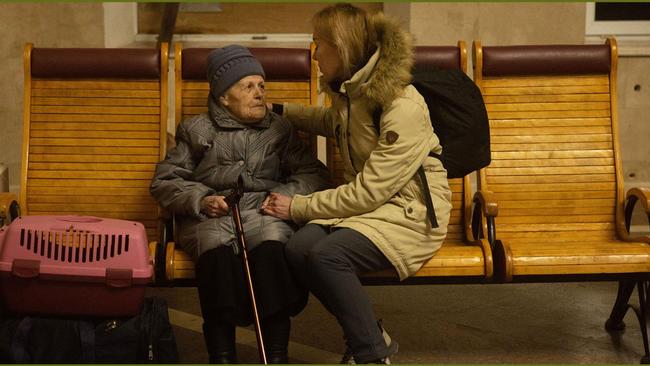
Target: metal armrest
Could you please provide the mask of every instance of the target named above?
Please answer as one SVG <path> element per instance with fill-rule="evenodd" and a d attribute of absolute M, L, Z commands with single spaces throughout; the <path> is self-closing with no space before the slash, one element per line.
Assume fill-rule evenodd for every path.
<path fill-rule="evenodd" d="M 498 214 L 498 206 L 492 192 L 488 191 L 477 191 L 474 196 L 473 201 L 474 207 L 472 215 L 472 233 L 475 240 L 485 237 L 484 233 L 487 232 L 487 240 L 493 248 L 496 237 L 495 218 Z M 482 217 L 486 218 L 485 223 L 483 223 Z"/>
<path fill-rule="evenodd" d="M 173 214 L 166 214 L 159 218 L 159 241 L 155 244 L 155 248 L 149 250 L 153 252 L 152 257 L 154 260 L 154 269 L 156 281 L 157 284 L 164 284 L 167 280 L 167 257 L 168 247 L 171 242 L 173 246 L 174 237 L 175 217 Z"/>
<path fill-rule="evenodd" d="M 629 189 L 626 196 L 625 215 L 625 226 L 627 232 L 629 235 L 632 216 L 635 206 L 637 202 L 641 203 L 648 217 L 648 223 L 650 228 L 650 189 L 646 188 L 638 187 Z"/>
<path fill-rule="evenodd" d="M 20 208 L 15 194 L 7 192 L 0 192 L 0 226 L 6 225 L 10 223 L 21 215 Z"/>

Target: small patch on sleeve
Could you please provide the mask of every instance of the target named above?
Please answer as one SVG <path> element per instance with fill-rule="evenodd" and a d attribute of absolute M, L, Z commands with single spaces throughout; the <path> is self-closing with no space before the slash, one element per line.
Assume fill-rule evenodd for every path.
<path fill-rule="evenodd" d="M 386 136 L 386 140 L 388 144 L 393 144 L 398 140 L 399 136 L 399 134 L 393 131 L 387 131 Z"/>

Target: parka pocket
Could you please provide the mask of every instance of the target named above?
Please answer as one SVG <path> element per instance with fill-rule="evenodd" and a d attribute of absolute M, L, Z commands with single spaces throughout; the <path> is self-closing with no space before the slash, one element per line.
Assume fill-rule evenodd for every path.
<path fill-rule="evenodd" d="M 414 200 L 408 202 L 404 207 L 404 212 L 406 217 L 411 220 L 418 222 L 426 219 L 426 207 L 418 201 Z"/>

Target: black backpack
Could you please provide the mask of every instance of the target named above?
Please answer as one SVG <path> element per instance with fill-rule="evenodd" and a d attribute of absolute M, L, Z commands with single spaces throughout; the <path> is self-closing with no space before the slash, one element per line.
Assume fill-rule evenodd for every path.
<path fill-rule="evenodd" d="M 447 172 L 447 178 L 460 178 L 474 171 L 489 165 L 491 160 L 490 145 L 489 122 L 484 102 L 480 90 L 472 80 L 462 71 L 458 69 L 416 69 L 413 74 L 412 84 L 424 98 L 429 110 L 432 126 L 441 143 L 443 150 L 441 155 L 430 153 L 429 155 L 440 159 Z M 421 165 L 417 172 L 421 181 L 429 219 L 434 229 L 438 226 L 424 171 Z M 379 134 L 379 122 L 382 110 L 376 110 L 373 119 L 374 126 Z"/>
<path fill-rule="evenodd" d="M 424 98 L 429 110 L 432 123 L 435 132 L 439 138 L 443 149 L 440 159 L 448 172 L 448 178 L 459 178 L 488 165 L 491 161 L 489 123 L 486 108 L 479 88 L 465 73 L 457 69 L 440 70 L 416 71 L 413 76 L 413 84 Z"/>
<path fill-rule="evenodd" d="M 412 84 L 424 98 L 428 107 L 433 128 L 441 143 L 443 150 L 441 155 L 429 154 L 441 160 L 448 173 L 448 178 L 459 178 L 488 165 L 491 161 L 489 125 L 487 113 L 480 90 L 472 80 L 463 72 L 457 69 L 419 69 L 414 71 Z M 375 128 L 379 131 L 380 110 L 374 119 Z"/>

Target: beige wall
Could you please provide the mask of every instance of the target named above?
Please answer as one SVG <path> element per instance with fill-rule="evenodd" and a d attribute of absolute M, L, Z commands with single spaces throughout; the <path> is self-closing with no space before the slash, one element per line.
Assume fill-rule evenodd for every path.
<path fill-rule="evenodd" d="M 585 28 L 585 3 L 422 3 L 410 3 L 410 31 L 414 34 L 417 45 L 455 45 L 458 40 L 464 40 L 470 53 L 473 40 L 480 40 L 483 45 L 547 44 L 558 43 L 579 44 L 584 42 Z M 472 64 L 470 56 L 468 70 L 471 70 Z"/>
<path fill-rule="evenodd" d="M 0 78 L 4 86 L 0 90 L 0 161 L 8 165 L 11 190 L 17 192 L 19 188 L 22 135 L 23 95 L 23 51 L 25 42 L 31 42 L 37 47 L 104 47 L 103 24 L 103 12 L 101 3 L 0 3 L 0 12 L 2 16 L 2 31 L 3 35 L 0 39 Z"/>
<path fill-rule="evenodd" d="M 621 150 L 624 177 L 626 189 L 634 187 L 643 187 L 650 188 L 650 132 L 650 56 L 648 57 L 620 57 L 618 67 L 618 109 Z M 637 204 L 632 220 L 632 232 L 643 233 L 648 233 L 648 217 L 643 213 L 641 204 Z"/>
<path fill-rule="evenodd" d="M 491 45 L 561 43 L 580 43 L 584 42 L 585 14 L 585 4 L 579 3 L 480 3 L 411 3 L 411 30 L 416 36 L 417 44 L 453 44 L 460 39 L 464 39 L 469 46 L 474 39 L 480 39 L 483 44 Z"/>
<path fill-rule="evenodd" d="M 644 184 L 650 189 L 650 71 L 650 57 L 620 57 L 618 68 L 618 100 L 621 149 L 626 186 L 632 187 Z"/>
<path fill-rule="evenodd" d="M 311 27 L 310 20 L 312 15 L 331 3 L 303 2 L 286 3 L 276 2 L 268 5 L 259 3 L 223 2 L 220 6 L 220 12 L 207 12 L 179 11 L 175 27 L 178 33 L 197 34 L 212 33 L 216 34 L 269 33 L 311 33 Z M 163 11 L 163 3 L 138 3 L 138 26 L 142 33 L 157 33 L 160 27 Z M 382 3 L 361 3 L 357 5 L 371 12 L 381 11 Z"/>

